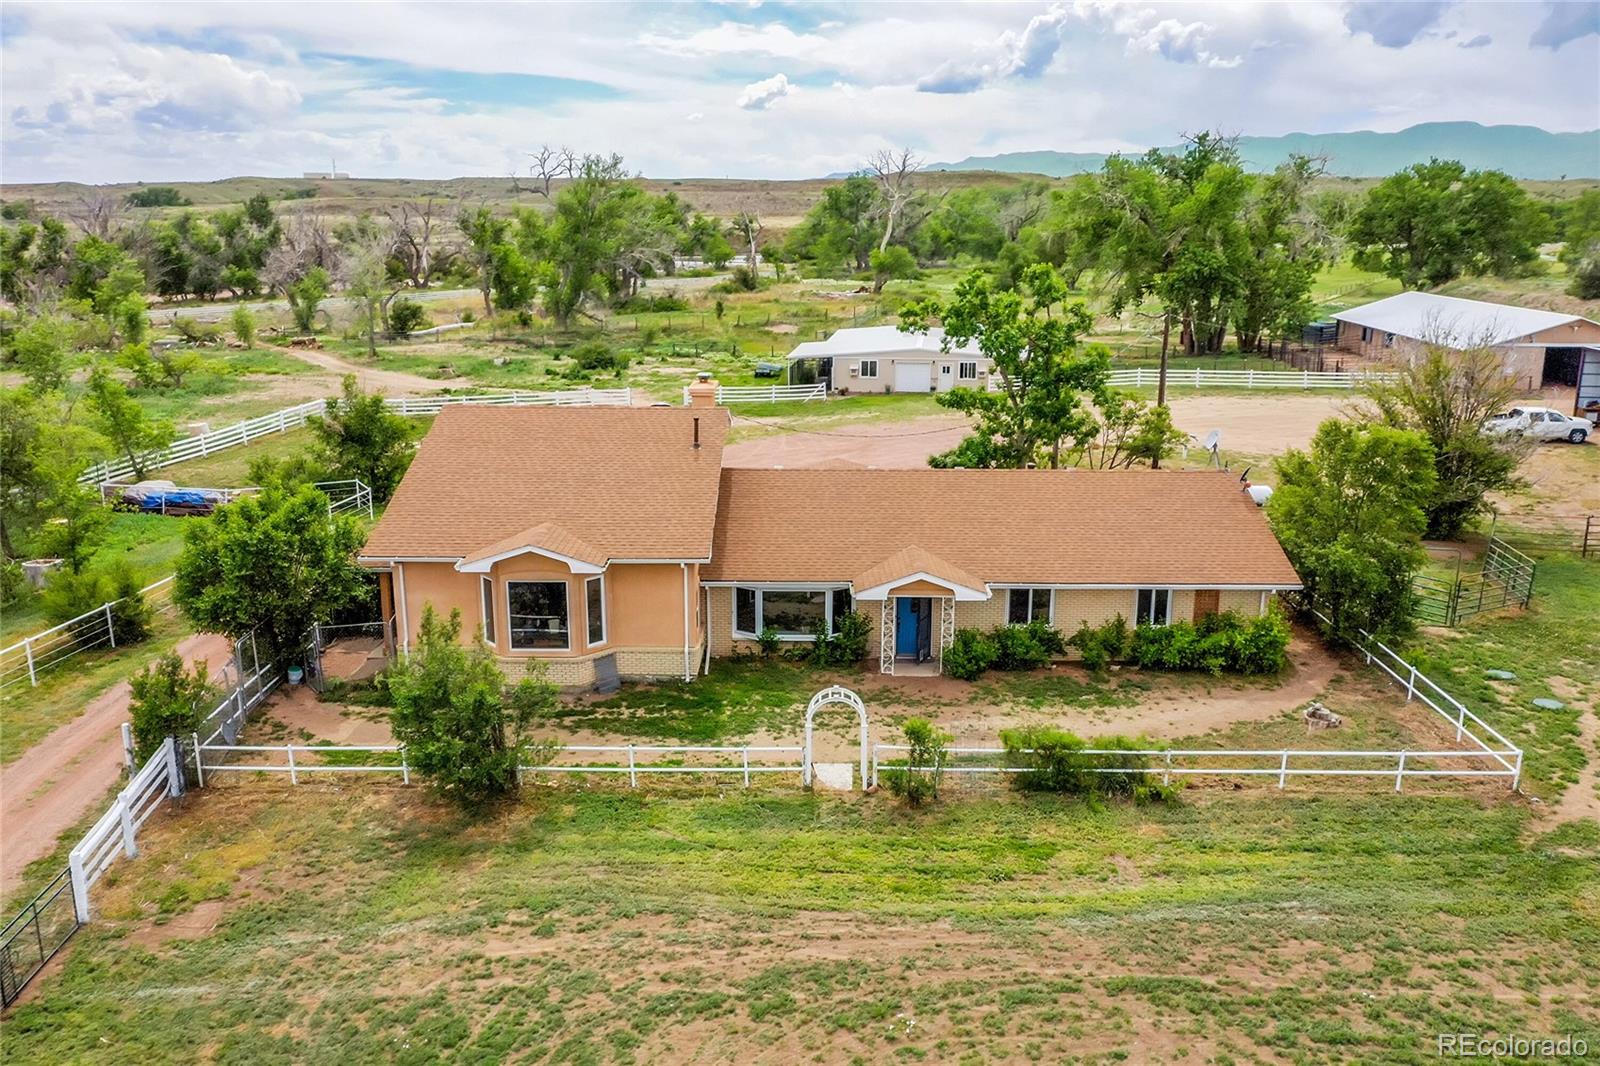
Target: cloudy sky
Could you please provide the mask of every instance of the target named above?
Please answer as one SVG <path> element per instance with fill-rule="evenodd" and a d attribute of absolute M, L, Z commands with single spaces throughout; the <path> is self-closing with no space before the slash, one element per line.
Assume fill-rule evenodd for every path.
<path fill-rule="evenodd" d="M 559 4 L 32 4 L 7 0 L 1 13 L 0 181 L 208 180 L 242 174 L 290 175 L 331 165 L 364 176 L 437 177 L 509 173 L 541 142 L 624 154 L 630 166 L 652 176 L 803 177 L 850 169 L 876 148 L 907 145 L 931 160 L 1035 149 L 1102 151 L 1171 143 L 1181 132 L 1209 128 L 1249 134 L 1403 128 L 1416 122 L 1461 119 L 1572 130 L 1600 127 L 1600 2 L 1151 3 L 1101 0 L 1022 4 L 665 3 Z"/>

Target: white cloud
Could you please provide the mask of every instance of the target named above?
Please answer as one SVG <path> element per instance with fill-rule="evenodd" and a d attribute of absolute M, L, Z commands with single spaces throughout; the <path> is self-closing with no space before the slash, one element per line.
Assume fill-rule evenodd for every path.
<path fill-rule="evenodd" d="M 795 91 L 785 74 L 779 73 L 771 77 L 745 86 L 736 102 L 738 107 L 745 110 L 765 110 L 778 100 L 790 95 Z"/>
<path fill-rule="evenodd" d="M 1557 50 L 1570 41 L 1600 33 L 1600 0 L 1562 0 L 1562 2 L 1549 2 L 1545 5 L 1546 13 L 1544 19 L 1530 38 L 1530 44 Z"/>
<path fill-rule="evenodd" d="M 1351 34 L 1367 33 L 1379 46 L 1398 49 L 1409 45 L 1437 25 L 1451 4 L 1448 0 L 1411 0 L 1405 3 L 1392 0 L 1356 0 L 1346 5 L 1344 21 Z"/>

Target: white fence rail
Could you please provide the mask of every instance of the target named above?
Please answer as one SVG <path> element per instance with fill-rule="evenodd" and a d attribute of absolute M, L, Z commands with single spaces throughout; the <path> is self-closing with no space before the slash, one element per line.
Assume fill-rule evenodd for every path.
<path fill-rule="evenodd" d="M 183 791 L 182 771 L 175 741 L 170 736 L 134 776 L 108 809 L 70 852 L 68 862 L 78 921 L 90 921 L 90 889 L 121 854 L 131 858 L 138 855 L 137 833 L 165 799 L 178 797 Z"/>
<path fill-rule="evenodd" d="M 325 414 L 326 400 L 313 400 L 228 426 L 218 430 L 181 439 L 169 446 L 143 457 L 146 470 L 159 469 L 249 443 L 262 437 L 283 432 L 303 426 L 309 418 Z M 626 406 L 632 403 L 631 389 L 584 389 L 538 392 L 519 391 L 465 396 L 415 397 L 390 397 L 383 401 L 389 409 L 406 416 L 436 414 L 446 406 L 461 405 L 520 406 Z M 135 476 L 133 464 L 125 458 L 93 465 L 78 479 L 85 483 L 98 483 Z"/>
<path fill-rule="evenodd" d="M 549 763 L 519 766 L 519 776 L 547 773 L 628 775 L 630 785 L 637 788 L 641 774 L 738 774 L 747 787 L 753 775 L 776 773 L 801 774 L 802 746 L 606 745 L 559 745 Z M 238 745 L 214 742 L 218 732 L 202 743 L 195 737 L 195 749 L 200 755 L 197 766 L 201 781 L 219 772 L 264 773 L 287 773 L 295 785 L 304 774 L 358 772 L 400 774 L 403 783 L 410 784 L 410 768 L 402 745 Z M 395 756 L 386 764 L 364 763 L 341 757 L 348 753 L 383 753 Z M 719 757 L 707 762 L 664 762 L 658 760 L 710 755 Z M 556 758 L 602 756 L 598 762 L 555 762 Z M 264 761 L 240 761 L 234 753 L 253 753 Z M 771 756 L 791 756 L 788 760 L 770 761 Z M 228 761 L 210 761 L 214 755 Z"/>
<path fill-rule="evenodd" d="M 1269 389 L 1357 389 L 1367 384 L 1393 380 L 1397 375 L 1387 372 L 1329 372 L 1302 370 L 1225 370 L 1196 368 L 1178 369 L 1169 367 L 1167 381 L 1169 387 Z M 1107 383 L 1113 387 L 1152 388 L 1158 385 L 1159 369 L 1154 367 L 1135 367 L 1112 370 Z M 991 391 L 1003 391 L 1004 384 L 998 375 L 991 375 L 987 388 Z"/>
<path fill-rule="evenodd" d="M 120 599 L 106 603 L 72 619 L 0 649 L 0 689 L 24 681 L 35 687 L 41 674 L 82 652 L 103 646 L 115 648 L 117 643 L 113 609 Z M 169 576 L 144 587 L 140 593 L 146 595 L 169 584 L 173 579 Z"/>
<path fill-rule="evenodd" d="M 793 401 L 807 402 L 815 400 L 827 400 L 827 386 L 822 383 L 806 385 L 724 386 L 717 386 L 717 404 L 762 403 Z M 686 386 L 683 391 L 683 404 L 689 405 L 689 390 Z"/>

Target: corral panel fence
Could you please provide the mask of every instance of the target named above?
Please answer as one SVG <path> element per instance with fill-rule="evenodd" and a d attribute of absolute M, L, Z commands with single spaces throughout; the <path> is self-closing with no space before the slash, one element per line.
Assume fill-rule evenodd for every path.
<path fill-rule="evenodd" d="M 202 457 L 305 425 L 308 419 L 326 413 L 326 400 L 314 400 L 250 419 L 211 432 L 184 438 L 165 448 L 142 456 L 142 467 L 148 472 Z M 447 406 L 464 405 L 508 406 L 627 406 L 632 404 L 630 388 L 608 389 L 585 389 L 537 392 L 524 391 L 458 396 L 384 398 L 385 407 L 405 416 L 434 415 Z M 92 465 L 78 480 L 83 483 L 95 484 L 137 476 L 133 463 L 126 458 Z"/>
<path fill-rule="evenodd" d="M 0 649 L 0 690 L 24 681 L 32 687 L 38 686 L 40 675 L 60 665 L 75 655 L 100 647 L 115 648 L 118 640 L 115 609 L 120 599 L 105 603 L 74 618 Z M 173 579 L 169 576 L 142 588 L 141 595 L 164 592 Z M 166 610 L 166 604 L 157 609 Z"/>
<path fill-rule="evenodd" d="M 1415 616 L 1426 624 L 1453 626 L 1478 614 L 1514 606 L 1526 608 L 1532 598 L 1537 570 L 1537 561 L 1495 536 L 1488 543 L 1478 570 L 1449 579 L 1418 575 L 1413 578 L 1412 585 L 1416 603 Z"/>
<path fill-rule="evenodd" d="M 1550 553 L 1554 552 L 1574 554 L 1583 559 L 1600 560 L 1600 514 L 1581 515 L 1541 515 L 1541 520 L 1549 524 L 1537 529 L 1497 527 L 1495 537 L 1501 542 L 1526 552 Z"/>

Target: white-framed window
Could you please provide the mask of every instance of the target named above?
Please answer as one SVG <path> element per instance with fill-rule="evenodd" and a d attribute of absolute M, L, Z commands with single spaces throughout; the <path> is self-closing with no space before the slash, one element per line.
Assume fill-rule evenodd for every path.
<path fill-rule="evenodd" d="M 1384 343 L 1385 347 L 1393 347 L 1395 343 L 1396 334 L 1390 332 L 1386 332 L 1384 338 Z"/>
<path fill-rule="evenodd" d="M 1136 598 L 1135 625 L 1154 625 L 1163 626 L 1171 623 L 1171 590 L 1162 588 L 1137 589 Z"/>
<path fill-rule="evenodd" d="M 567 582 L 562 581 L 507 581 L 507 592 L 509 645 L 514 650 L 570 650 L 570 638 Z"/>
<path fill-rule="evenodd" d="M 875 358 L 870 360 L 862 360 L 859 364 L 859 376 L 865 378 L 874 378 L 878 376 L 878 362 Z"/>
<path fill-rule="evenodd" d="M 496 645 L 496 637 L 495 616 L 493 598 L 493 579 L 485 575 L 480 582 L 480 606 L 482 618 L 483 636 L 486 643 L 492 647 Z"/>
<path fill-rule="evenodd" d="M 754 639 L 769 627 L 776 631 L 780 639 L 791 641 L 812 640 L 818 622 L 826 623 L 828 632 L 835 632 L 836 620 L 854 609 L 849 588 L 817 589 L 746 587 L 734 588 L 735 605 L 732 634 L 737 638 Z"/>
<path fill-rule="evenodd" d="M 594 576 L 585 580 L 585 591 L 587 642 L 588 646 L 592 647 L 604 644 L 607 639 L 603 576 Z"/>
<path fill-rule="evenodd" d="M 1035 620 L 1047 622 L 1051 621 L 1052 603 L 1052 590 L 1047 588 L 1013 588 L 1008 590 L 1007 623 L 1011 625 L 1022 625 Z"/>
<path fill-rule="evenodd" d="M 976 380 L 978 373 L 978 363 L 975 361 L 961 361 L 958 365 L 958 375 L 960 380 Z"/>

